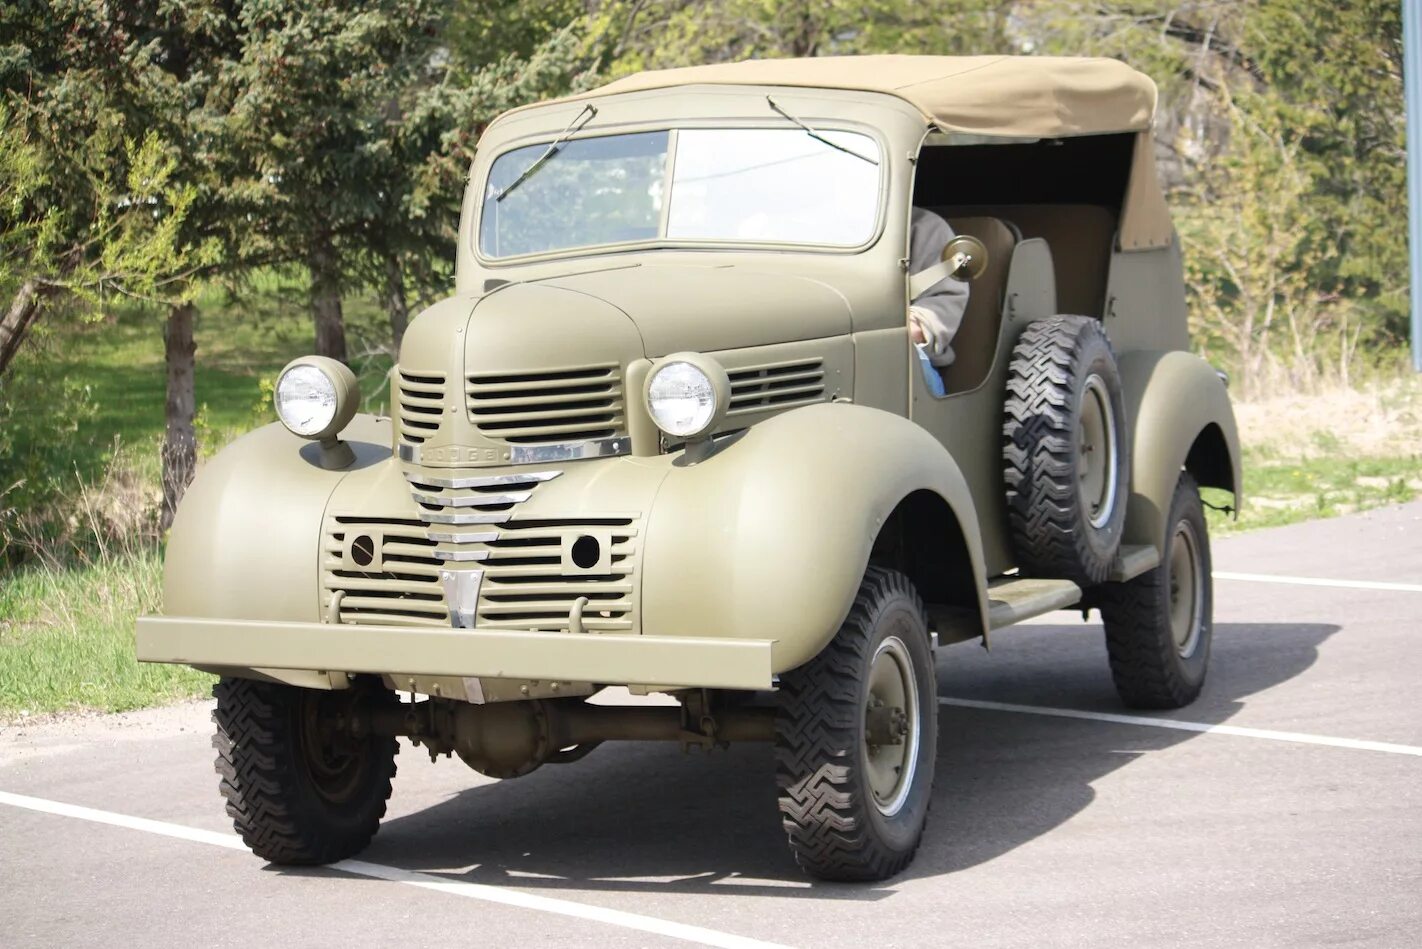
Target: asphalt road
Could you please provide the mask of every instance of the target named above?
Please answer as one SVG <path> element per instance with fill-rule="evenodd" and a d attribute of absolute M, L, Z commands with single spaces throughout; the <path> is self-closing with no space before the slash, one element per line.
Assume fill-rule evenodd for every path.
<path fill-rule="evenodd" d="M 1126 716 L 1113 695 L 1099 627 L 1067 613 L 998 634 L 989 653 L 972 644 L 939 653 L 942 720 L 938 780 L 927 835 L 916 862 L 898 879 L 876 886 L 810 884 L 792 865 L 778 826 L 769 753 L 752 745 L 705 756 L 659 746 L 605 746 L 583 761 L 502 783 L 404 747 L 389 817 L 362 860 L 331 869 L 289 870 L 268 866 L 234 844 L 212 772 L 207 704 L 0 729 L 0 945 L 100 945 L 578 945 L 1005 946 L 1422 945 L 1422 503 L 1227 539 L 1215 545 L 1216 572 L 1324 580 L 1328 585 L 1222 578 L 1216 581 L 1216 635 L 1209 683 L 1197 704 L 1169 715 Z"/>

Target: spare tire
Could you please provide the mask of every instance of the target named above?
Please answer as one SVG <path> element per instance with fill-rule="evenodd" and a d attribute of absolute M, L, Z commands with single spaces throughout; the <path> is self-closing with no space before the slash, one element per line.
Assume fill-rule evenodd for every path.
<path fill-rule="evenodd" d="M 1120 546 L 1130 482 L 1129 453 L 1121 381 L 1113 350 L 1098 319 L 1079 316 L 1056 316 L 1031 323 L 1019 338 L 1012 355 L 1005 407 L 1003 443 L 1009 526 L 1019 568 L 1024 575 L 1068 579 L 1086 587 L 1107 581 Z"/>

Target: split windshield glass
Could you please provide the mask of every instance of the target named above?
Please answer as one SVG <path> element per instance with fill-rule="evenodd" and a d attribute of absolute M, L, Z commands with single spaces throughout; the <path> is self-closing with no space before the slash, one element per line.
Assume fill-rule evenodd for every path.
<path fill-rule="evenodd" d="M 549 147 L 542 143 L 502 153 L 494 162 L 485 188 L 479 233 L 480 252 L 491 259 L 611 244 L 665 240 L 679 242 L 781 243 L 847 247 L 859 246 L 872 236 L 879 209 L 879 149 L 873 138 L 859 133 L 817 129 L 835 148 L 796 129 L 688 129 L 571 139 L 515 188 L 506 191 Z"/>

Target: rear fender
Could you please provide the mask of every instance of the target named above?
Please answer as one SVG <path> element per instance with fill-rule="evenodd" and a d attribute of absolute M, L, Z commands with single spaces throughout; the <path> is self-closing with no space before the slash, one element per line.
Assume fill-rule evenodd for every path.
<path fill-rule="evenodd" d="M 1189 470 L 1201 485 L 1233 491 L 1236 511 L 1240 502 L 1241 469 L 1237 428 L 1227 390 L 1218 373 L 1201 358 L 1183 351 L 1143 351 L 1123 354 L 1119 359 L 1128 416 L 1132 426 L 1132 486 L 1123 541 L 1127 544 L 1148 544 L 1163 550 L 1167 512 L 1182 470 Z"/>
<path fill-rule="evenodd" d="M 647 527 L 642 592 L 643 629 L 681 635 L 775 640 L 773 667 L 777 673 L 793 668 L 818 654 L 835 633 L 852 605 L 878 534 L 906 497 L 927 491 L 941 499 L 957 518 L 967 550 L 980 623 L 986 615 L 984 568 L 978 524 L 969 489 L 955 461 L 935 439 L 915 423 L 880 410 L 849 404 L 824 403 L 790 411 L 746 430 L 699 464 L 676 463 L 660 486 Z"/>

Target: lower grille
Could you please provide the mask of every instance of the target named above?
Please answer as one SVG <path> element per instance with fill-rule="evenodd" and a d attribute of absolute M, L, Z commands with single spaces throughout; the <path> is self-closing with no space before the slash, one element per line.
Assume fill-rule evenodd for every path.
<path fill-rule="evenodd" d="M 479 571 L 478 595 L 473 627 L 567 631 L 575 604 L 581 596 L 588 600 L 581 613 L 583 629 L 595 631 L 626 631 L 634 628 L 636 542 L 639 538 L 634 517 L 617 514 L 563 518 L 515 516 L 539 486 L 560 476 L 560 470 L 528 471 L 497 475 L 451 476 L 407 469 L 406 474 L 420 519 L 408 523 L 425 525 L 426 551 L 438 591 L 440 571 Z"/>
<path fill-rule="evenodd" d="M 597 631 L 627 631 L 633 627 L 634 583 L 633 571 L 637 534 L 632 517 L 589 518 L 511 521 L 500 527 L 497 538 L 482 545 L 488 552 L 481 566 L 485 571 L 478 610 L 479 626 L 562 631 L 569 628 L 569 615 L 579 597 L 588 598 L 582 614 L 585 629 Z M 564 574 L 564 551 L 584 538 L 592 538 L 600 554 L 600 565 L 588 573 Z"/>
<path fill-rule="evenodd" d="M 436 543 L 427 537 L 425 525 L 419 520 L 337 516 L 328 521 L 322 553 L 322 613 L 329 613 L 334 596 L 340 595 L 338 622 L 347 623 L 448 626 L 449 620 L 439 576 L 439 562 L 432 553 Z"/>

